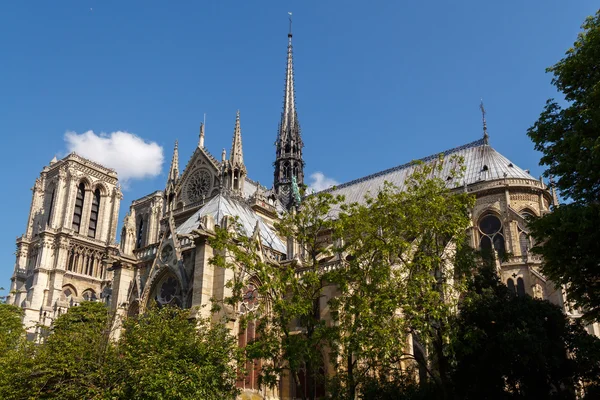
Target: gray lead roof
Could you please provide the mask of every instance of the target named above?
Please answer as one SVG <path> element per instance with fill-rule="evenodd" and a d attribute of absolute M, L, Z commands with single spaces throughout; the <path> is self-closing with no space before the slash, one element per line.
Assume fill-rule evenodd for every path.
<path fill-rule="evenodd" d="M 479 182 L 507 178 L 516 178 L 532 180 L 537 180 L 527 172 L 518 167 L 488 144 L 486 139 L 482 139 L 469 143 L 419 160 L 426 163 L 436 163 L 440 155 L 444 155 L 445 160 L 442 171 L 435 174 L 445 180 L 449 177 L 453 162 L 449 161 L 452 156 L 464 157 L 464 164 L 466 168 L 465 175 L 458 181 L 449 181 L 449 186 L 456 187 L 473 184 Z M 362 202 L 366 194 L 374 195 L 382 188 L 385 180 L 403 191 L 405 187 L 405 181 L 415 169 L 413 161 L 405 164 L 354 180 L 323 191 L 336 195 L 344 195 L 347 203 Z"/>
<path fill-rule="evenodd" d="M 235 199 L 222 194 L 219 194 L 210 200 L 184 222 L 176 228 L 177 234 L 188 234 L 199 227 L 201 217 L 208 215 L 212 216 L 216 224 L 220 224 L 224 216 L 238 217 L 241 224 L 247 236 L 251 236 L 258 222 L 261 240 L 263 245 L 284 254 L 287 252 L 287 246 L 265 222 L 254 211 L 253 209 L 242 200 Z"/>

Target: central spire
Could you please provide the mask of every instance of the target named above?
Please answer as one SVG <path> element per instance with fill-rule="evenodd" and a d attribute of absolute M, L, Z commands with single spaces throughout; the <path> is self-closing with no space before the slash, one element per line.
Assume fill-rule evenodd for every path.
<path fill-rule="evenodd" d="M 292 195 L 292 178 L 295 178 L 298 185 L 303 185 L 303 171 L 304 163 L 302 157 L 302 152 L 303 144 L 300 131 L 300 127 L 296 111 L 294 79 L 293 60 L 292 31 L 292 26 L 291 13 L 289 13 L 290 19 L 288 38 L 286 71 L 284 91 L 283 107 L 276 145 L 276 155 L 274 177 L 274 188 L 281 201 L 286 207 L 290 207 L 294 203 L 294 199 Z"/>

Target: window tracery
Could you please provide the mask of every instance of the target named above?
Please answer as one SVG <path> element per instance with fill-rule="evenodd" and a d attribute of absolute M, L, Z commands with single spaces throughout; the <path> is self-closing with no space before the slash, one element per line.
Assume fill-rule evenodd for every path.
<path fill-rule="evenodd" d="M 527 255 L 533 244 L 532 238 L 530 237 L 528 229 L 525 222 L 518 221 L 518 225 L 519 245 L 522 257 L 523 256 Z M 527 221 L 535 215 L 529 210 L 525 209 L 519 213 L 522 218 Z"/>
<path fill-rule="evenodd" d="M 492 248 L 502 257 L 505 252 L 505 242 L 502 223 L 500 219 L 495 214 L 487 214 L 480 219 L 478 226 L 480 234 L 480 241 L 479 245 L 482 250 L 492 250 Z"/>
<path fill-rule="evenodd" d="M 181 288 L 177 279 L 173 274 L 167 274 L 161 279 L 155 289 L 155 292 L 153 297 L 157 304 L 162 307 L 167 305 L 179 307 L 183 305 Z"/>
<path fill-rule="evenodd" d="M 262 360 L 248 360 L 246 366 L 246 373 L 244 377 L 240 375 L 236 385 L 238 388 L 251 389 L 259 389 L 258 380 L 259 375 L 262 364 Z M 240 315 L 244 316 L 251 312 L 256 311 L 259 304 L 259 298 L 256 284 L 249 283 L 244 289 L 242 293 L 243 297 L 238 311 Z M 256 320 L 249 318 L 244 323 L 240 323 L 238 334 L 238 347 L 243 348 L 254 340 L 256 336 Z"/>
<path fill-rule="evenodd" d="M 104 266 L 102 263 L 102 251 L 86 247 L 78 244 L 72 246 L 68 253 L 67 270 L 75 273 L 82 274 L 98 278 L 104 278 Z"/>
<path fill-rule="evenodd" d="M 91 289 L 88 289 L 83 292 L 82 297 L 85 301 L 95 301 L 97 300 L 97 296 L 95 292 Z"/>

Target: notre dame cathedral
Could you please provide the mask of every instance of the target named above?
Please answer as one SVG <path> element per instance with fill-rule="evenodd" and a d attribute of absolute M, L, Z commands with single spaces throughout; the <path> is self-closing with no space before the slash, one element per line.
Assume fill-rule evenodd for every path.
<path fill-rule="evenodd" d="M 201 124 L 197 147 L 181 172 L 176 143 L 165 188 L 133 201 L 123 222 L 119 243 L 115 242 L 121 195 L 116 172 L 73 153 L 60 160 L 53 159 L 35 181 L 30 211 L 25 233 L 17 239 L 16 260 L 8 302 L 22 307 L 25 312 L 24 323 L 31 338 L 36 338 L 37 323 L 50 325 L 53 319 L 82 300 L 105 301 L 120 317 L 139 314 L 152 301 L 189 308 L 210 304 L 210 298 L 222 299 L 229 294 L 225 283 L 231 278 L 230 271 L 217 268 L 209 262 L 214 252 L 206 240 L 217 225 L 225 227 L 232 217 L 237 217 L 248 235 L 258 235 L 266 258 L 275 263 L 287 263 L 295 257 L 293 243 L 277 234 L 273 224 L 282 215 L 298 205 L 301 200 L 298 187 L 304 183 L 303 145 L 295 101 L 292 37 L 291 31 L 288 35 L 286 74 L 283 106 L 276 144 L 273 185 L 269 190 L 251 179 L 244 163 L 240 114 L 236 117 L 229 154 L 224 150 L 219 159 L 208 152 L 204 145 L 204 128 Z M 477 201 L 472 213 L 472 246 L 492 249 L 499 253 L 511 254 L 499 266 L 502 280 L 517 294 L 546 299 L 562 307 L 569 316 L 578 317 L 577 311 L 569 307 L 562 290 L 540 274 L 541 258 L 528 252 L 531 245 L 526 220 L 527 216 L 547 213 L 558 202 L 553 189 L 513 163 L 491 147 L 484 122 L 483 138 L 442 152 L 446 155 L 463 156 L 467 170 L 461 182 L 451 182 L 457 190 L 465 190 L 475 195 Z M 362 201 L 367 191 L 375 192 L 387 181 L 401 188 L 413 167 L 408 163 L 348 182 L 328 190 L 333 193 L 345 195 L 347 201 Z M 291 399 L 295 397 L 293 385 L 283 383 L 277 392 L 267 392 L 257 386 L 257 374 L 251 372 L 239 385 L 247 395 Z M 248 329 L 240 332 L 235 324 L 231 327 L 243 344 L 255 334 Z M 423 160 L 434 161 L 443 149 L 432 149 L 436 154 Z M 598 324 L 588 327 L 592 334 L 600 335 Z M 208 317 L 210 307 L 203 307 L 198 312 Z"/>

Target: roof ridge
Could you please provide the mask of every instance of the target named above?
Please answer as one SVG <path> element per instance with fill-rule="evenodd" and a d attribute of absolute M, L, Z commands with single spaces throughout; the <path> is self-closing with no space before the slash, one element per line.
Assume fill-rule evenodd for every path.
<path fill-rule="evenodd" d="M 447 155 L 469 148 L 477 147 L 485 144 L 485 139 L 480 139 L 475 141 L 437 153 L 415 160 L 390 168 L 356 179 L 334 186 L 319 192 L 324 193 L 336 190 L 369 180 L 400 170 L 405 169 L 413 165 L 417 161 L 426 162 L 431 161 L 442 155 Z"/>

